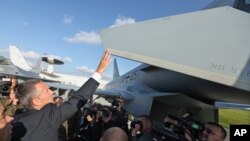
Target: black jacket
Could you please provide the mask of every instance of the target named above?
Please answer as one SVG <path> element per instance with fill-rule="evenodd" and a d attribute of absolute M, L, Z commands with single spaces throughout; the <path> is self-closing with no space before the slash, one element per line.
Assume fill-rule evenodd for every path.
<path fill-rule="evenodd" d="M 56 107 L 56 105 L 51 103 L 44 106 L 42 109 L 38 110 L 33 109 L 29 109 L 25 112 L 22 114 L 16 116 L 14 121 L 13 124 L 12 133 L 12 137 L 11 141 L 57 141 L 59 140 L 58 129 L 60 125 L 74 114 L 81 107 L 86 103 L 86 99 L 90 98 L 97 88 L 99 84 L 97 81 L 92 78 L 90 78 L 72 97 L 71 99 L 63 103 L 60 107 Z"/>

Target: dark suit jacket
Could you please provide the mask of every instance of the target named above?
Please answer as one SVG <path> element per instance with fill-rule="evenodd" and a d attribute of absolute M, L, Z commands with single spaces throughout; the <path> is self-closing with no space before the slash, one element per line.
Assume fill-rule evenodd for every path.
<path fill-rule="evenodd" d="M 29 109 L 22 114 L 16 116 L 14 121 L 13 124 L 12 133 L 12 137 L 11 141 L 57 141 L 59 140 L 58 129 L 60 125 L 74 114 L 81 107 L 86 103 L 86 100 L 90 98 L 97 88 L 99 84 L 97 81 L 92 78 L 90 78 L 72 97 L 71 99 L 63 103 L 60 107 L 56 107 L 56 105 L 51 103 L 44 106 L 42 109 L 38 110 L 33 109 Z"/>

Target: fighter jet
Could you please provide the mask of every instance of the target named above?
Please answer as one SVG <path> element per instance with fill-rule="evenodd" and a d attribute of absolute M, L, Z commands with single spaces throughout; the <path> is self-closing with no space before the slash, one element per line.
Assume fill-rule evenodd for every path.
<path fill-rule="evenodd" d="M 11 83 L 9 77 L 11 77 L 15 76 L 18 80 L 18 82 L 20 82 L 24 81 L 28 79 L 40 79 L 47 83 L 51 82 L 55 82 L 57 81 L 41 78 L 38 73 L 32 71 L 28 71 L 20 68 L 13 64 L 10 59 L 8 59 L 2 56 L 0 56 L 0 97 L 3 94 L 8 94 L 10 89 L 9 88 Z"/>
<path fill-rule="evenodd" d="M 11 61 L 11 60 L 6 58 L 2 56 L 0 56 L 0 77 L 2 78 L 8 76 L 15 76 L 19 78 L 20 79 L 21 79 L 25 80 L 30 78 L 39 79 L 43 79 L 36 73 L 31 71 L 27 71 L 20 68 L 14 65 Z M 50 81 L 48 80 L 44 79 L 46 80 L 44 81 Z"/>
<path fill-rule="evenodd" d="M 108 98 L 113 97 L 121 97 L 125 99 L 125 109 L 134 115 L 150 115 L 155 120 L 162 121 L 167 114 L 180 115 L 184 111 L 191 111 L 198 120 L 203 121 L 218 121 L 218 109 L 215 102 L 230 103 L 250 104 L 250 36 L 250 16 L 249 12 L 250 6 L 249 1 L 245 0 L 225 1 L 217 0 L 202 10 L 194 12 L 140 22 L 128 25 L 104 29 L 100 34 L 104 47 L 110 51 L 114 55 L 137 61 L 144 63 L 143 64 L 121 76 L 116 77 L 101 90 L 96 92 L 101 95 Z"/>

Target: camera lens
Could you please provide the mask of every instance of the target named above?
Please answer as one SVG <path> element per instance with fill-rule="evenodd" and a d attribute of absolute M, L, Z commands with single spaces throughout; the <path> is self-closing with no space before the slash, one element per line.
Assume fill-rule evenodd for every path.
<path fill-rule="evenodd" d="M 141 130 L 143 126 L 142 121 L 138 121 L 140 120 L 136 121 L 132 121 L 130 125 L 131 128 L 135 128 L 135 124 L 138 124 L 140 127 Z"/>
<path fill-rule="evenodd" d="M 112 106 L 114 106 L 118 107 L 119 106 L 119 102 L 116 100 L 115 99 L 112 103 Z"/>
<path fill-rule="evenodd" d="M 1 89 L 4 91 L 8 91 L 10 89 L 6 86 Z"/>

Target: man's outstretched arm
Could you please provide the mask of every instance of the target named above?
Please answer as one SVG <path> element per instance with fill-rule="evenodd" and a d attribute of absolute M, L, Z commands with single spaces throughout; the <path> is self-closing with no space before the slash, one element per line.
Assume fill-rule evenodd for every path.
<path fill-rule="evenodd" d="M 105 71 L 109 65 L 111 61 L 110 53 L 106 50 L 105 51 L 103 55 L 95 72 L 92 77 L 92 78 L 91 78 L 75 93 L 79 94 L 84 97 L 85 101 L 86 100 L 90 99 L 95 91 L 99 85 L 99 84 L 98 80 L 99 81 L 101 80 L 101 76 Z M 94 85 L 89 82 L 89 81 L 93 81 L 90 79 L 94 78 L 93 79 L 97 81 L 92 83 L 95 83 L 95 87 L 91 87 L 95 90 L 92 90 L 88 89 L 92 92 L 86 91 L 86 87 L 91 88 L 89 85 L 93 86 Z"/>

